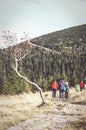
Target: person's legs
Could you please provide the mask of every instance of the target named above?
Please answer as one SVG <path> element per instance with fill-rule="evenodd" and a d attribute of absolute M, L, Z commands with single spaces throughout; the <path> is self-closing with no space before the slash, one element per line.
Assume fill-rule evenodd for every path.
<path fill-rule="evenodd" d="M 65 92 L 65 98 L 68 98 L 68 92 Z"/>
<path fill-rule="evenodd" d="M 62 90 L 61 95 L 63 99 L 64 97 L 64 90 Z"/>
<path fill-rule="evenodd" d="M 52 97 L 54 97 L 54 90 L 52 88 Z"/>
<path fill-rule="evenodd" d="M 60 98 L 63 98 L 64 96 L 63 90 L 60 90 L 59 93 Z"/>
<path fill-rule="evenodd" d="M 52 91 L 52 97 L 55 98 L 56 96 L 56 90 L 54 88 Z"/>
<path fill-rule="evenodd" d="M 56 98 L 56 89 L 54 89 L 54 98 Z"/>

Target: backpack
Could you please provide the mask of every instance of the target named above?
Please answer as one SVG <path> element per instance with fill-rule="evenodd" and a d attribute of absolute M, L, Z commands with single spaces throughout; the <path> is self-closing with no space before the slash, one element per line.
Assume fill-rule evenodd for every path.
<path fill-rule="evenodd" d="M 51 85 L 52 89 L 58 89 L 58 85 L 56 81 L 54 81 Z"/>
<path fill-rule="evenodd" d="M 65 84 L 64 89 L 65 92 L 68 92 L 69 91 L 68 86 L 69 85 Z"/>
<path fill-rule="evenodd" d="M 61 81 L 59 81 L 59 90 L 64 90 L 64 83 L 61 79 Z"/>
<path fill-rule="evenodd" d="M 67 85 L 64 86 L 64 90 L 66 93 L 67 89 Z"/>

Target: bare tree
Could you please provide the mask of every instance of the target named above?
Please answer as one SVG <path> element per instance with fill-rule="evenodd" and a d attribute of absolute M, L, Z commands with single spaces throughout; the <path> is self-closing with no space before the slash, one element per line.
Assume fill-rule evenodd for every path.
<path fill-rule="evenodd" d="M 42 104 L 46 103 L 45 102 L 43 95 L 42 90 L 37 84 L 33 82 L 28 79 L 26 79 L 28 78 L 24 76 L 19 73 L 18 68 L 18 62 L 24 59 L 26 55 L 30 54 L 30 53 L 32 46 L 31 42 L 29 41 L 27 41 L 26 48 L 26 50 L 22 50 L 22 48 L 19 49 L 21 50 L 18 49 L 19 52 L 16 51 L 18 50 L 13 50 L 15 51 L 14 55 L 15 53 L 14 58 L 15 56 L 14 60 L 15 58 L 15 64 L 13 65 L 12 66 L 15 71 L 19 77 L 23 78 L 25 80 L 29 83 L 33 85 L 39 90 L 41 99 L 42 99 Z"/>

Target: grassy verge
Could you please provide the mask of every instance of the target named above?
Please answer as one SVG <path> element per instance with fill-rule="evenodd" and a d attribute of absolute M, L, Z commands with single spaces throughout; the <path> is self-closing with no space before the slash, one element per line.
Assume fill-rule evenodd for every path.
<path fill-rule="evenodd" d="M 38 93 L 36 94 L 26 94 L 11 96 L 0 96 L 0 129 L 2 130 L 6 130 L 6 129 L 19 123 L 20 122 L 32 117 L 36 116 L 36 115 L 41 113 L 48 112 L 53 108 L 53 105 L 49 100 L 48 103 L 49 101 L 48 105 L 43 106 L 41 107 L 37 107 L 41 102 L 41 100 L 39 95 Z"/>

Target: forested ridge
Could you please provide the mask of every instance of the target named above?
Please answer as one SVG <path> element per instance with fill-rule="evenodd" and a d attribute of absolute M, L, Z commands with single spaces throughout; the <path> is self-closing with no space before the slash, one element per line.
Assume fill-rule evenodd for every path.
<path fill-rule="evenodd" d="M 50 33 L 33 39 L 31 39 L 31 42 L 37 45 L 42 45 L 40 46 L 46 47 L 52 50 L 52 51 L 53 52 L 47 51 L 43 50 L 45 49 L 41 49 L 38 47 L 32 47 L 32 49 L 29 55 L 27 56 L 19 63 L 20 67 L 19 68 L 19 72 L 25 76 L 32 81 L 36 82 L 39 86 L 45 90 L 49 90 L 51 81 L 55 78 L 58 80 L 60 78 L 64 78 L 64 79 L 69 81 L 70 86 L 73 86 L 84 78 L 86 77 L 86 25 L 81 25 L 79 26 L 78 26 L 63 30 Z M 1 48 L 0 53 L 0 93 L 11 94 L 20 93 L 24 91 L 27 92 L 31 90 L 34 91 L 35 89 L 35 87 L 34 86 L 30 86 L 27 82 L 17 76 L 17 75 L 13 69 L 11 63 L 12 65 L 13 60 L 11 54 L 12 54 L 12 50 L 14 47 L 18 48 L 20 45 L 23 50 L 25 47 L 26 43 L 22 43 L 15 46 L 10 47 L 7 48 L 2 50 Z M 53 50 L 54 50 L 57 52 L 62 52 L 60 53 L 54 53 L 54 51 Z"/>

